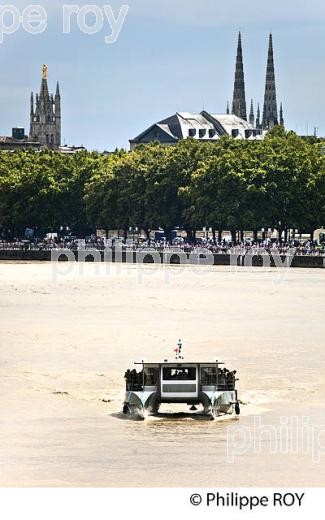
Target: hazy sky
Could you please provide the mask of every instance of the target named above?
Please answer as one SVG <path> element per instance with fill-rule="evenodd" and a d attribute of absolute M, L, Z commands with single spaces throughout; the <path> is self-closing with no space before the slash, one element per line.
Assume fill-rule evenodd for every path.
<path fill-rule="evenodd" d="M 236 47 L 238 30 L 242 30 L 247 101 L 263 102 L 268 36 L 269 31 L 273 32 L 278 95 L 278 101 L 283 100 L 286 126 L 303 134 L 318 126 L 320 135 L 325 135 L 325 5 L 324 0 L 250 0 L 246 3 L 242 0 L 119 0 L 98 2 L 99 7 L 111 5 L 116 16 L 124 2 L 130 7 L 117 42 L 105 45 L 104 37 L 112 32 L 106 19 L 102 30 L 96 34 L 86 35 L 79 30 L 73 15 L 71 34 L 62 34 L 62 5 L 68 2 L 43 0 L 33 1 L 47 8 L 48 26 L 46 31 L 39 35 L 29 35 L 22 28 L 14 34 L 5 36 L 0 48 L 0 135 L 10 135 L 12 126 L 29 127 L 29 99 L 31 90 L 39 91 L 42 64 L 47 63 L 49 70 L 49 87 L 54 92 L 56 79 L 60 81 L 62 100 L 63 121 L 62 136 L 68 144 L 82 144 L 92 149 L 111 150 L 117 147 L 128 147 L 128 139 L 133 138 L 151 124 L 178 111 L 200 112 L 203 108 L 214 113 L 225 113 L 226 101 L 232 99 Z M 22 0 L 12 3 L 20 9 L 31 3 Z M 95 19 L 90 16 L 87 20 L 91 25 Z"/>

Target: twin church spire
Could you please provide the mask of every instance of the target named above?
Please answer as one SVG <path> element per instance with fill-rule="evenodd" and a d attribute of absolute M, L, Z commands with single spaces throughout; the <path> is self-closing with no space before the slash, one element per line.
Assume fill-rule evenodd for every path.
<path fill-rule="evenodd" d="M 273 41 L 272 34 L 270 34 L 269 40 L 269 44 L 267 66 L 266 78 L 265 93 L 264 101 L 263 118 L 262 125 L 264 129 L 271 128 L 279 124 L 278 115 L 277 101 L 276 90 L 275 73 L 274 64 Z"/>
<path fill-rule="evenodd" d="M 233 98 L 232 109 L 232 113 L 237 115 L 246 121 L 247 119 L 246 101 L 245 86 L 242 45 L 241 32 L 239 32 L 238 42 L 236 63 L 235 78 Z"/>
<path fill-rule="evenodd" d="M 281 102 L 280 112 L 278 118 L 278 113 L 276 89 L 275 72 L 274 62 L 273 41 L 272 34 L 270 34 L 269 41 L 267 67 L 264 100 L 262 121 L 260 109 L 258 105 L 256 121 L 255 120 L 253 100 L 251 102 L 250 111 L 248 120 L 251 125 L 264 130 L 267 130 L 279 124 L 284 126 L 283 107 Z M 236 66 L 234 88 L 232 108 L 232 113 L 247 121 L 245 81 L 243 61 L 242 40 L 241 32 L 239 32 L 237 51 Z"/>

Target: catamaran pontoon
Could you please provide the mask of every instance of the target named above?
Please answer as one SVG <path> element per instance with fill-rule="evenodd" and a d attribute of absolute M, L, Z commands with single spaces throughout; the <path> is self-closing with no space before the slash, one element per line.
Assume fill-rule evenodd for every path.
<path fill-rule="evenodd" d="M 142 369 L 139 373 L 135 370 L 128 370 L 125 376 L 126 380 L 126 392 L 123 413 L 143 417 L 157 414 L 161 403 L 183 403 L 189 405 L 195 410 L 195 405 L 202 404 L 204 413 L 214 418 L 223 415 L 240 414 L 240 409 L 236 387 L 236 373 L 221 368 L 222 363 L 217 361 L 213 363 L 191 363 L 179 362 L 149 363 L 143 362 L 134 365 L 141 365 Z"/>

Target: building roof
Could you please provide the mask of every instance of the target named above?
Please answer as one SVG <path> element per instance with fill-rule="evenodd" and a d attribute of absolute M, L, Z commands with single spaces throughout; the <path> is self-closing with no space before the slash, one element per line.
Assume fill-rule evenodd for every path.
<path fill-rule="evenodd" d="M 21 147 L 39 147 L 40 143 L 38 142 L 29 140 L 25 135 L 25 139 L 18 139 L 11 136 L 0 136 L 0 145 L 4 146 Z"/>
<path fill-rule="evenodd" d="M 228 135 L 240 139 L 257 139 L 262 137 L 261 132 L 255 129 L 251 124 L 237 116 L 232 114 L 221 115 L 217 114 L 211 114 L 204 111 L 198 114 L 186 112 L 179 112 L 152 125 L 136 137 L 130 141 L 131 145 L 156 141 L 166 144 L 175 144 L 177 141 L 190 138 L 202 141 L 217 141 L 221 136 Z"/>
<path fill-rule="evenodd" d="M 20 139 L 16 139 L 12 137 L 8 136 L 0 136 L 0 142 L 3 143 L 8 143 L 10 144 L 14 143 L 18 143 L 18 144 L 22 142 L 22 140 Z M 24 143 L 24 140 L 23 141 Z"/>
<path fill-rule="evenodd" d="M 79 151 L 83 151 L 87 149 L 83 146 L 73 146 L 63 145 L 65 146 L 61 146 L 57 149 L 62 153 L 67 154 L 74 154 L 78 152 Z"/>
<path fill-rule="evenodd" d="M 209 130 L 214 131 L 215 127 L 213 123 L 208 120 L 204 115 L 204 113 L 196 114 L 192 114 L 187 112 L 177 113 L 179 119 L 182 130 L 182 138 L 185 139 L 189 137 L 192 137 L 196 139 L 205 139 L 209 138 Z M 219 134 L 212 132 L 210 138 L 211 139 L 215 140 L 219 138 Z M 196 130 L 195 135 L 190 135 L 189 129 Z M 200 130 L 202 131 L 200 135 Z"/>
<path fill-rule="evenodd" d="M 233 114 L 211 114 L 214 120 L 220 123 L 228 135 L 232 135 L 232 130 L 239 130 L 239 135 L 236 137 L 239 138 L 246 139 L 245 130 L 254 130 L 254 127 L 250 123 L 243 119 Z"/>

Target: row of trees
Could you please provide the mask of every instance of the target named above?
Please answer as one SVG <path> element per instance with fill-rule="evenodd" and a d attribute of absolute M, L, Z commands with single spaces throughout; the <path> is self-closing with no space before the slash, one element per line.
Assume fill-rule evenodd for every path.
<path fill-rule="evenodd" d="M 61 226 L 68 226 L 79 235 L 93 229 L 127 229 L 134 225 L 147 232 L 162 227 L 167 234 L 176 227 L 184 228 L 191 237 L 193 230 L 208 226 L 218 233 L 224 230 L 236 231 L 275 228 L 281 233 L 289 229 L 298 229 L 304 233 L 311 233 L 316 229 L 325 225 L 325 157 L 322 143 L 305 140 L 279 127 L 272 130 L 263 141 L 248 141 L 223 138 L 214 143 L 201 143 L 194 140 L 181 141 L 176 147 L 164 147 L 157 143 L 139 147 L 131 153 L 119 150 L 109 155 L 81 152 L 72 156 L 49 151 L 24 151 L 0 154 L 0 226 L 20 236 L 26 227 L 55 231 Z"/>

